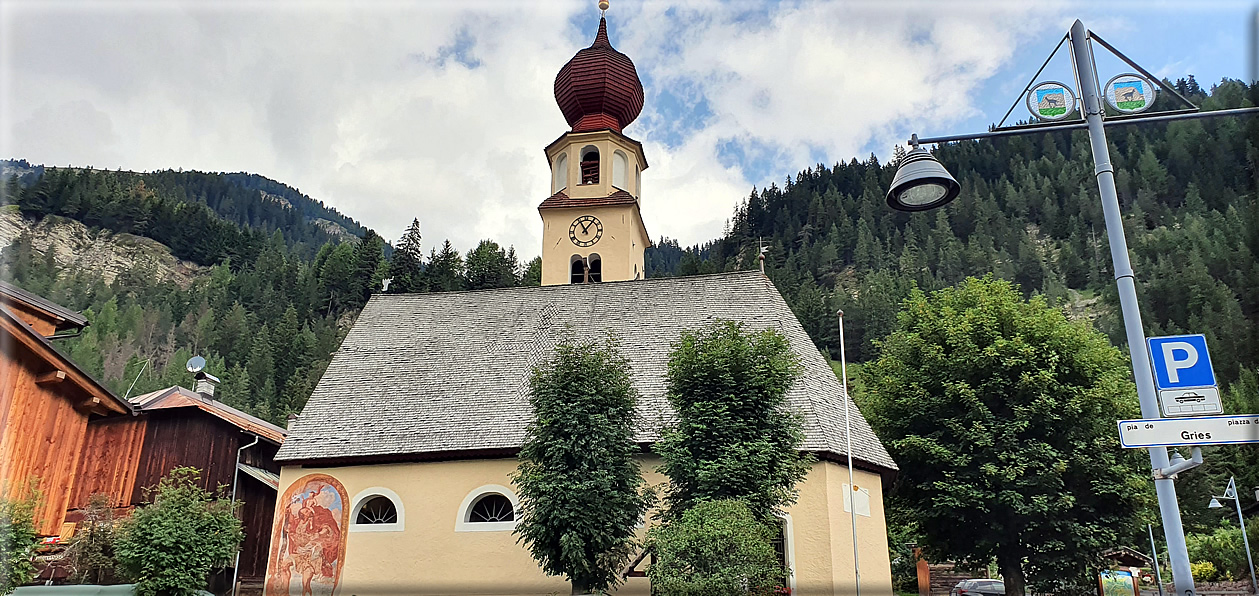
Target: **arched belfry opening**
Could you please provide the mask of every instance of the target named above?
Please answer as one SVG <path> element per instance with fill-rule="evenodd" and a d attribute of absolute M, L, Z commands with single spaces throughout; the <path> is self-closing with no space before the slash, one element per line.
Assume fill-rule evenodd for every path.
<path fill-rule="evenodd" d="M 578 255 L 573 255 L 570 266 L 571 275 L 570 276 L 570 284 L 580 284 L 585 283 L 586 264 L 583 258 Z"/>
<path fill-rule="evenodd" d="M 601 259 L 598 254 L 592 254 L 587 259 L 587 279 L 588 283 L 600 283 L 602 280 L 602 274 Z"/>
<path fill-rule="evenodd" d="M 570 284 L 602 283 L 602 266 L 601 257 L 596 253 L 587 257 L 583 257 L 579 255 L 573 255 L 570 259 Z"/>
<path fill-rule="evenodd" d="M 581 159 L 580 163 L 581 175 L 581 184 L 598 184 L 600 176 L 600 157 L 598 148 L 589 145 L 581 149 Z"/>

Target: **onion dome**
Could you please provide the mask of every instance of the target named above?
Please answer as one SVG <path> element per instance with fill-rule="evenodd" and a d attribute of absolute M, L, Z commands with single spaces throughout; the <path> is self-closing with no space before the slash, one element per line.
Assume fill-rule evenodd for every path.
<path fill-rule="evenodd" d="M 579 51 L 558 73 L 554 85 L 554 92 L 557 103 L 573 132 L 591 131 L 609 128 L 619 132 L 640 114 L 644 100 L 644 92 L 633 63 L 629 57 L 615 50 L 608 39 L 605 19 L 601 17 L 597 35 L 592 45 Z"/>

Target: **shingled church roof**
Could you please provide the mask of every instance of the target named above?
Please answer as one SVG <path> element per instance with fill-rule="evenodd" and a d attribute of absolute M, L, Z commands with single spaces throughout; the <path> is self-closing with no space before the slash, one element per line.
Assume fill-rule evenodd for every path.
<path fill-rule="evenodd" d="M 511 452 L 521 446 L 530 417 L 527 393 L 528 370 L 548 357 L 565 332 L 578 338 L 600 340 L 608 330 L 618 337 L 622 352 L 630 361 L 644 424 L 636 439 L 641 443 L 655 442 L 672 411 L 667 402 L 665 373 L 670 347 L 684 329 L 695 329 L 717 318 L 737 320 L 752 329 L 775 328 L 787 336 L 805 371 L 789 392 L 789 404 L 804 416 L 805 449 L 836 460 L 845 458 L 844 395 L 838 380 L 771 282 L 757 271 L 619 282 L 425 294 L 373 295 L 330 364 L 275 459 L 291 463 L 359 463 L 469 457 Z M 854 463 L 878 471 L 896 470 L 896 465 L 854 406 L 852 413 Z"/>

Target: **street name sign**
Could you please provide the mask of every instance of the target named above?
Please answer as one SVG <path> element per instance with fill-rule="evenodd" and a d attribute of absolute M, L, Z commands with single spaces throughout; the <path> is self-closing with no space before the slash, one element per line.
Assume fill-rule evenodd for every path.
<path fill-rule="evenodd" d="M 1213 387 L 1217 385 L 1207 350 L 1205 335 L 1198 334 L 1147 338 L 1147 344 L 1155 374 L 1156 387 L 1161 390 L 1206 387 Z"/>
<path fill-rule="evenodd" d="M 1259 443 L 1259 414 L 1245 415 L 1124 420 L 1118 422 L 1121 447 L 1132 448 Z"/>
<path fill-rule="evenodd" d="M 1159 391 L 1159 399 L 1164 415 L 1168 417 L 1195 416 L 1204 416 L 1224 413 L 1218 389 L 1214 387 L 1203 387 L 1205 388 L 1182 389 L 1172 389 Z"/>

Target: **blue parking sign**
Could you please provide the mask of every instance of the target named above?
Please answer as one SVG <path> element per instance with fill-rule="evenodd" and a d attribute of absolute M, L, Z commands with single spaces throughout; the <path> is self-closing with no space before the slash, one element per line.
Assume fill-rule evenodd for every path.
<path fill-rule="evenodd" d="M 1216 386 L 1216 382 L 1206 345 L 1205 335 L 1199 334 L 1148 338 L 1147 343 L 1155 375 L 1156 386 L 1161 390 Z"/>

